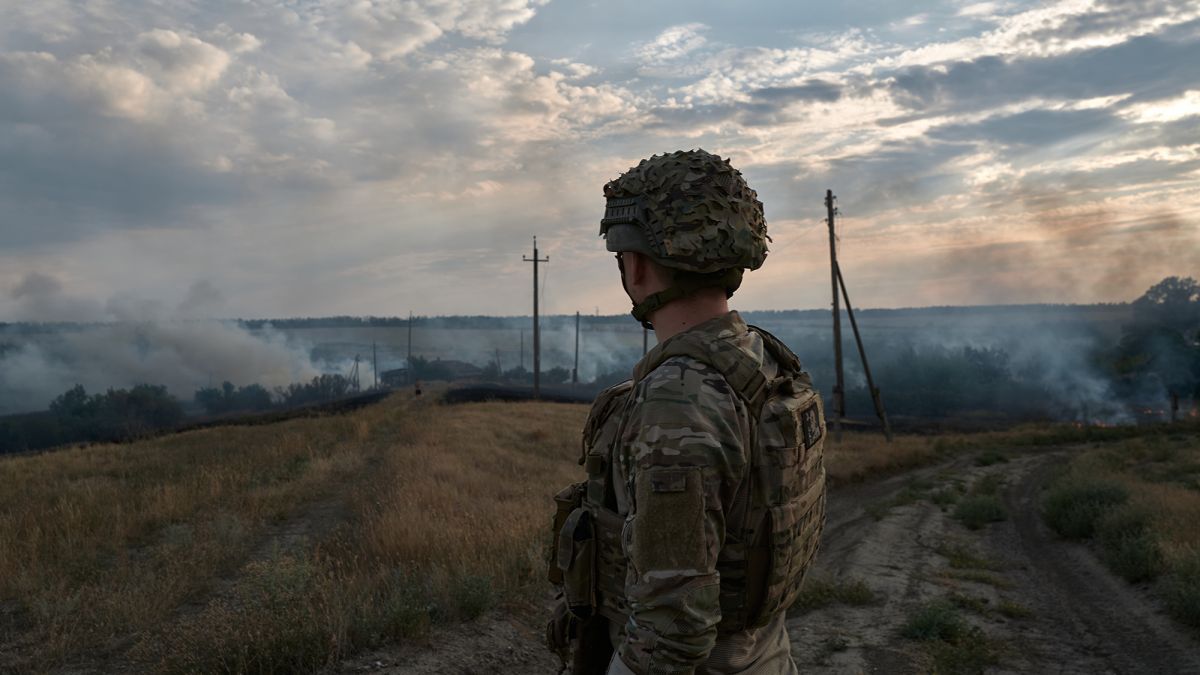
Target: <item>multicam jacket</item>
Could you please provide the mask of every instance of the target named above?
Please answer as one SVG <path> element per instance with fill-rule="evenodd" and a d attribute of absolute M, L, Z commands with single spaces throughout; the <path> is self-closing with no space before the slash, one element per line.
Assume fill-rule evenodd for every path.
<path fill-rule="evenodd" d="M 591 475 L 600 466 L 607 481 L 588 481 L 589 501 L 608 505 L 620 536 L 617 560 L 606 560 L 605 547 L 599 547 L 599 610 L 610 618 L 610 637 L 615 652 L 607 673 L 795 674 L 781 604 L 792 600 L 817 546 L 824 508 L 824 474 L 821 458 L 824 424 L 819 400 L 795 357 L 769 335 L 749 328 L 735 311 L 670 338 L 650 352 L 634 370 L 634 382 L 616 386 L 599 396 L 584 432 L 584 451 Z M 786 400 L 777 424 L 770 409 L 753 424 L 749 404 L 730 381 L 760 383 L 760 394 L 773 405 Z M 676 340 L 687 340 L 691 350 L 700 343 L 744 369 L 732 378 L 699 359 L 678 354 Z M 746 588 L 764 586 L 757 603 L 776 610 L 757 619 L 744 614 Z M 765 528 L 749 521 L 753 504 L 765 501 L 784 505 L 772 509 Z M 764 548 L 759 538 L 773 536 L 778 540 L 765 545 L 769 561 L 755 561 L 753 552 Z M 770 466 L 752 467 L 751 456 Z M 748 496 L 750 490 L 770 491 L 767 495 Z M 785 365 L 773 354 L 786 351 Z M 595 494 L 600 483 L 607 483 L 603 494 Z"/>

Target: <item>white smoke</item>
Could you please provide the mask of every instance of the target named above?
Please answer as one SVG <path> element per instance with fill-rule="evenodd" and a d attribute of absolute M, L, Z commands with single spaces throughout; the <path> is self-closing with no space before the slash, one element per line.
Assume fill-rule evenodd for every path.
<path fill-rule="evenodd" d="M 23 320 L 108 322 L 66 325 L 26 323 L 0 330 L 0 414 L 44 409 L 56 396 L 79 383 L 90 393 L 142 384 L 165 385 L 172 394 L 189 402 L 197 389 L 229 381 L 239 385 L 257 383 L 269 388 L 311 379 L 322 372 L 311 362 L 309 346 L 270 328 L 251 332 L 235 322 L 184 318 L 177 312 L 167 313 L 162 304 L 129 296 L 113 297 L 104 304 L 69 296 L 55 278 L 40 274 L 29 274 L 12 293 Z M 211 308 L 220 295 L 209 282 L 200 282 L 189 291 L 182 306 Z"/>

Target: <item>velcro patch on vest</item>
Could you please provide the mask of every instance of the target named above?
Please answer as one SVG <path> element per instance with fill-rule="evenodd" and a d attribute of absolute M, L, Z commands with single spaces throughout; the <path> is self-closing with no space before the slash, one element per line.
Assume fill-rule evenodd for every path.
<path fill-rule="evenodd" d="M 657 493 L 667 493 L 682 492 L 687 489 L 687 483 L 688 469 L 665 469 L 659 468 L 648 471 L 652 492 Z"/>
<path fill-rule="evenodd" d="M 814 402 L 800 412 L 800 416 L 801 426 L 805 449 L 810 449 L 815 446 L 822 436 L 822 432 L 820 416 L 818 405 Z"/>

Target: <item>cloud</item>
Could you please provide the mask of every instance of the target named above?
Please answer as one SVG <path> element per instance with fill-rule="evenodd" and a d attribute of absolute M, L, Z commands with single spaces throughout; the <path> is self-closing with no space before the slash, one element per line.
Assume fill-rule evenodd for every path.
<path fill-rule="evenodd" d="M 652 40 L 643 44 L 636 49 L 637 56 L 648 64 L 656 66 L 685 57 L 703 47 L 708 42 L 703 34 L 710 28 L 702 23 L 689 23 L 669 27 L 661 32 Z"/>

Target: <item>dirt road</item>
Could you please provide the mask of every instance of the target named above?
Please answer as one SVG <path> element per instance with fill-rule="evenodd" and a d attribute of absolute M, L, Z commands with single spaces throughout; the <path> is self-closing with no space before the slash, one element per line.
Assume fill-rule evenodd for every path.
<path fill-rule="evenodd" d="M 813 578 L 841 588 L 860 580 L 875 597 L 858 605 L 837 602 L 793 617 L 789 623 L 794 653 L 802 672 L 847 673 L 915 673 L 927 671 L 1053 673 L 1200 673 L 1200 643 L 1165 616 L 1144 588 L 1135 587 L 1109 573 L 1085 546 L 1060 540 L 1042 521 L 1038 512 L 1039 492 L 1067 451 L 1014 454 L 1008 462 L 976 467 L 976 456 L 963 456 L 951 462 L 910 472 L 881 482 L 843 489 L 830 494 L 827 533 Z M 1007 518 L 972 532 L 952 516 L 954 507 L 938 495 L 959 495 L 990 484 L 1005 507 Z M 955 641 L 904 638 L 903 631 L 927 627 L 932 616 L 958 616 L 965 630 Z M 939 615 L 928 607 L 954 608 Z M 909 625 L 924 617 L 926 624 Z"/>
<path fill-rule="evenodd" d="M 830 493 L 826 534 L 805 605 L 788 620 L 794 655 L 803 673 L 921 673 L 934 672 L 1043 673 L 1200 673 L 1200 642 L 1165 616 L 1145 588 L 1135 587 L 1109 573 L 1085 546 L 1062 541 L 1042 523 L 1037 506 L 1041 488 L 1069 451 L 1009 454 L 989 466 L 979 466 L 974 453 L 876 482 L 837 489 Z M 425 644 L 367 654 L 343 665 L 339 672 L 438 673 L 556 673 L 557 665 L 540 644 L 539 625 L 491 615 L 471 624 L 436 631 Z M 955 501 L 976 492 L 987 492 L 1004 505 L 1005 519 L 972 531 L 953 517 Z M 910 632 L 944 639 L 919 639 L 904 636 Z"/>

